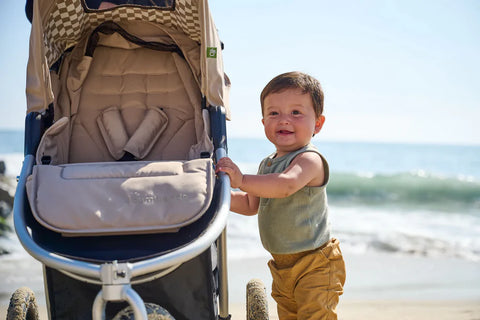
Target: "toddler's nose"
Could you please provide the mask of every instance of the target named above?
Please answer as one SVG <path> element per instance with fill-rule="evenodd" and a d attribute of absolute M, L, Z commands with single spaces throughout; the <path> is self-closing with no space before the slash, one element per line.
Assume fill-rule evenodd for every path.
<path fill-rule="evenodd" d="M 280 117 L 280 121 L 278 121 L 282 124 L 286 124 L 290 123 L 290 116 L 288 115 L 281 115 Z"/>

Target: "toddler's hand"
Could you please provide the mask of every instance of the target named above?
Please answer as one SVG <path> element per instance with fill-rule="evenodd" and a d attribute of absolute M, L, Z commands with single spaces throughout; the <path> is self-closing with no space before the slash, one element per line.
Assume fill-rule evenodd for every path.
<path fill-rule="evenodd" d="M 230 179 L 231 187 L 234 188 L 240 188 L 242 184 L 243 179 L 243 175 L 239 168 L 238 167 L 230 158 L 226 157 L 224 157 L 219 160 L 216 165 L 216 173 L 220 172 L 218 171 L 224 172 L 229 175 Z"/>

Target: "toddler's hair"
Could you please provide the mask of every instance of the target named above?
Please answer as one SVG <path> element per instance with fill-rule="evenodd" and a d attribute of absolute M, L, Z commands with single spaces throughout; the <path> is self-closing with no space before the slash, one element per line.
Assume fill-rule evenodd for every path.
<path fill-rule="evenodd" d="M 264 101 L 267 96 L 272 93 L 277 93 L 287 89 L 301 89 L 303 93 L 307 93 L 311 96 L 316 116 L 318 117 L 323 114 L 324 100 L 324 94 L 319 81 L 310 75 L 296 71 L 281 74 L 272 79 L 265 87 L 261 93 L 260 99 L 263 116 L 264 105 Z"/>

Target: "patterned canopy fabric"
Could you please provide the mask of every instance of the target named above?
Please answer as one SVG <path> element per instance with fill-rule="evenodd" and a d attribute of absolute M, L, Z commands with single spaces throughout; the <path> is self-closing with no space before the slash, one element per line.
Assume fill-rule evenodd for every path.
<path fill-rule="evenodd" d="M 224 73 L 221 47 L 221 43 L 218 37 L 217 30 L 209 11 L 207 0 L 174 0 L 172 8 L 166 8 L 125 4 L 115 5 L 107 9 L 97 10 L 87 7 L 85 0 L 34 0 L 32 11 L 32 26 L 30 38 L 30 48 L 29 61 L 27 67 L 27 112 L 36 111 L 43 112 L 54 99 L 48 70 L 61 56 L 68 49 L 75 46 L 79 40 L 105 21 L 112 21 L 118 23 L 126 23 L 138 21 L 148 22 L 181 32 L 199 44 L 200 58 L 198 65 L 201 71 L 201 91 L 210 105 L 225 106 L 228 118 L 230 118 L 228 103 L 229 84 Z"/>
<path fill-rule="evenodd" d="M 85 30 L 89 30 L 94 28 L 105 21 L 122 22 L 139 20 L 152 22 L 163 25 L 170 28 L 183 31 L 187 35 L 194 41 L 201 42 L 201 28 L 199 22 L 198 4 L 194 1 L 184 0 L 176 0 L 175 10 L 167 10 L 159 8 L 132 6 L 128 5 L 115 7 L 111 10 L 89 10 L 81 0 L 64 0 L 55 4 L 46 22 L 45 29 L 46 56 L 49 64 L 53 64 L 65 50 L 74 45 L 82 36 Z"/>

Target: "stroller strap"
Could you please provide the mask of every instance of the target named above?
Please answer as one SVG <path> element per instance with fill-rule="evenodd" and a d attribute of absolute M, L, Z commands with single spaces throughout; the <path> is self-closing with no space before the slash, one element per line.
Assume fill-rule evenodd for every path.
<path fill-rule="evenodd" d="M 112 107 L 103 111 L 97 119 L 97 123 L 108 150 L 114 159 L 119 160 L 123 158 L 126 153 L 134 156 L 136 160 L 141 159 L 147 156 L 154 145 L 165 129 L 168 124 L 168 118 L 164 111 L 160 108 L 147 108 L 144 117 L 142 121 L 134 133 L 129 137 L 122 118 L 121 110 L 116 107 Z"/>
<path fill-rule="evenodd" d="M 98 44 L 99 38 L 99 33 L 110 35 L 114 33 L 118 33 L 120 35 L 126 40 L 139 46 L 150 49 L 160 51 L 175 52 L 181 56 L 184 57 L 184 56 L 180 48 L 176 45 L 172 44 L 168 44 L 157 42 L 146 41 L 129 33 L 124 29 L 117 24 L 110 21 L 108 21 L 101 24 L 93 30 L 88 40 L 86 49 L 84 54 L 87 56 L 93 57 L 94 51 Z"/>

